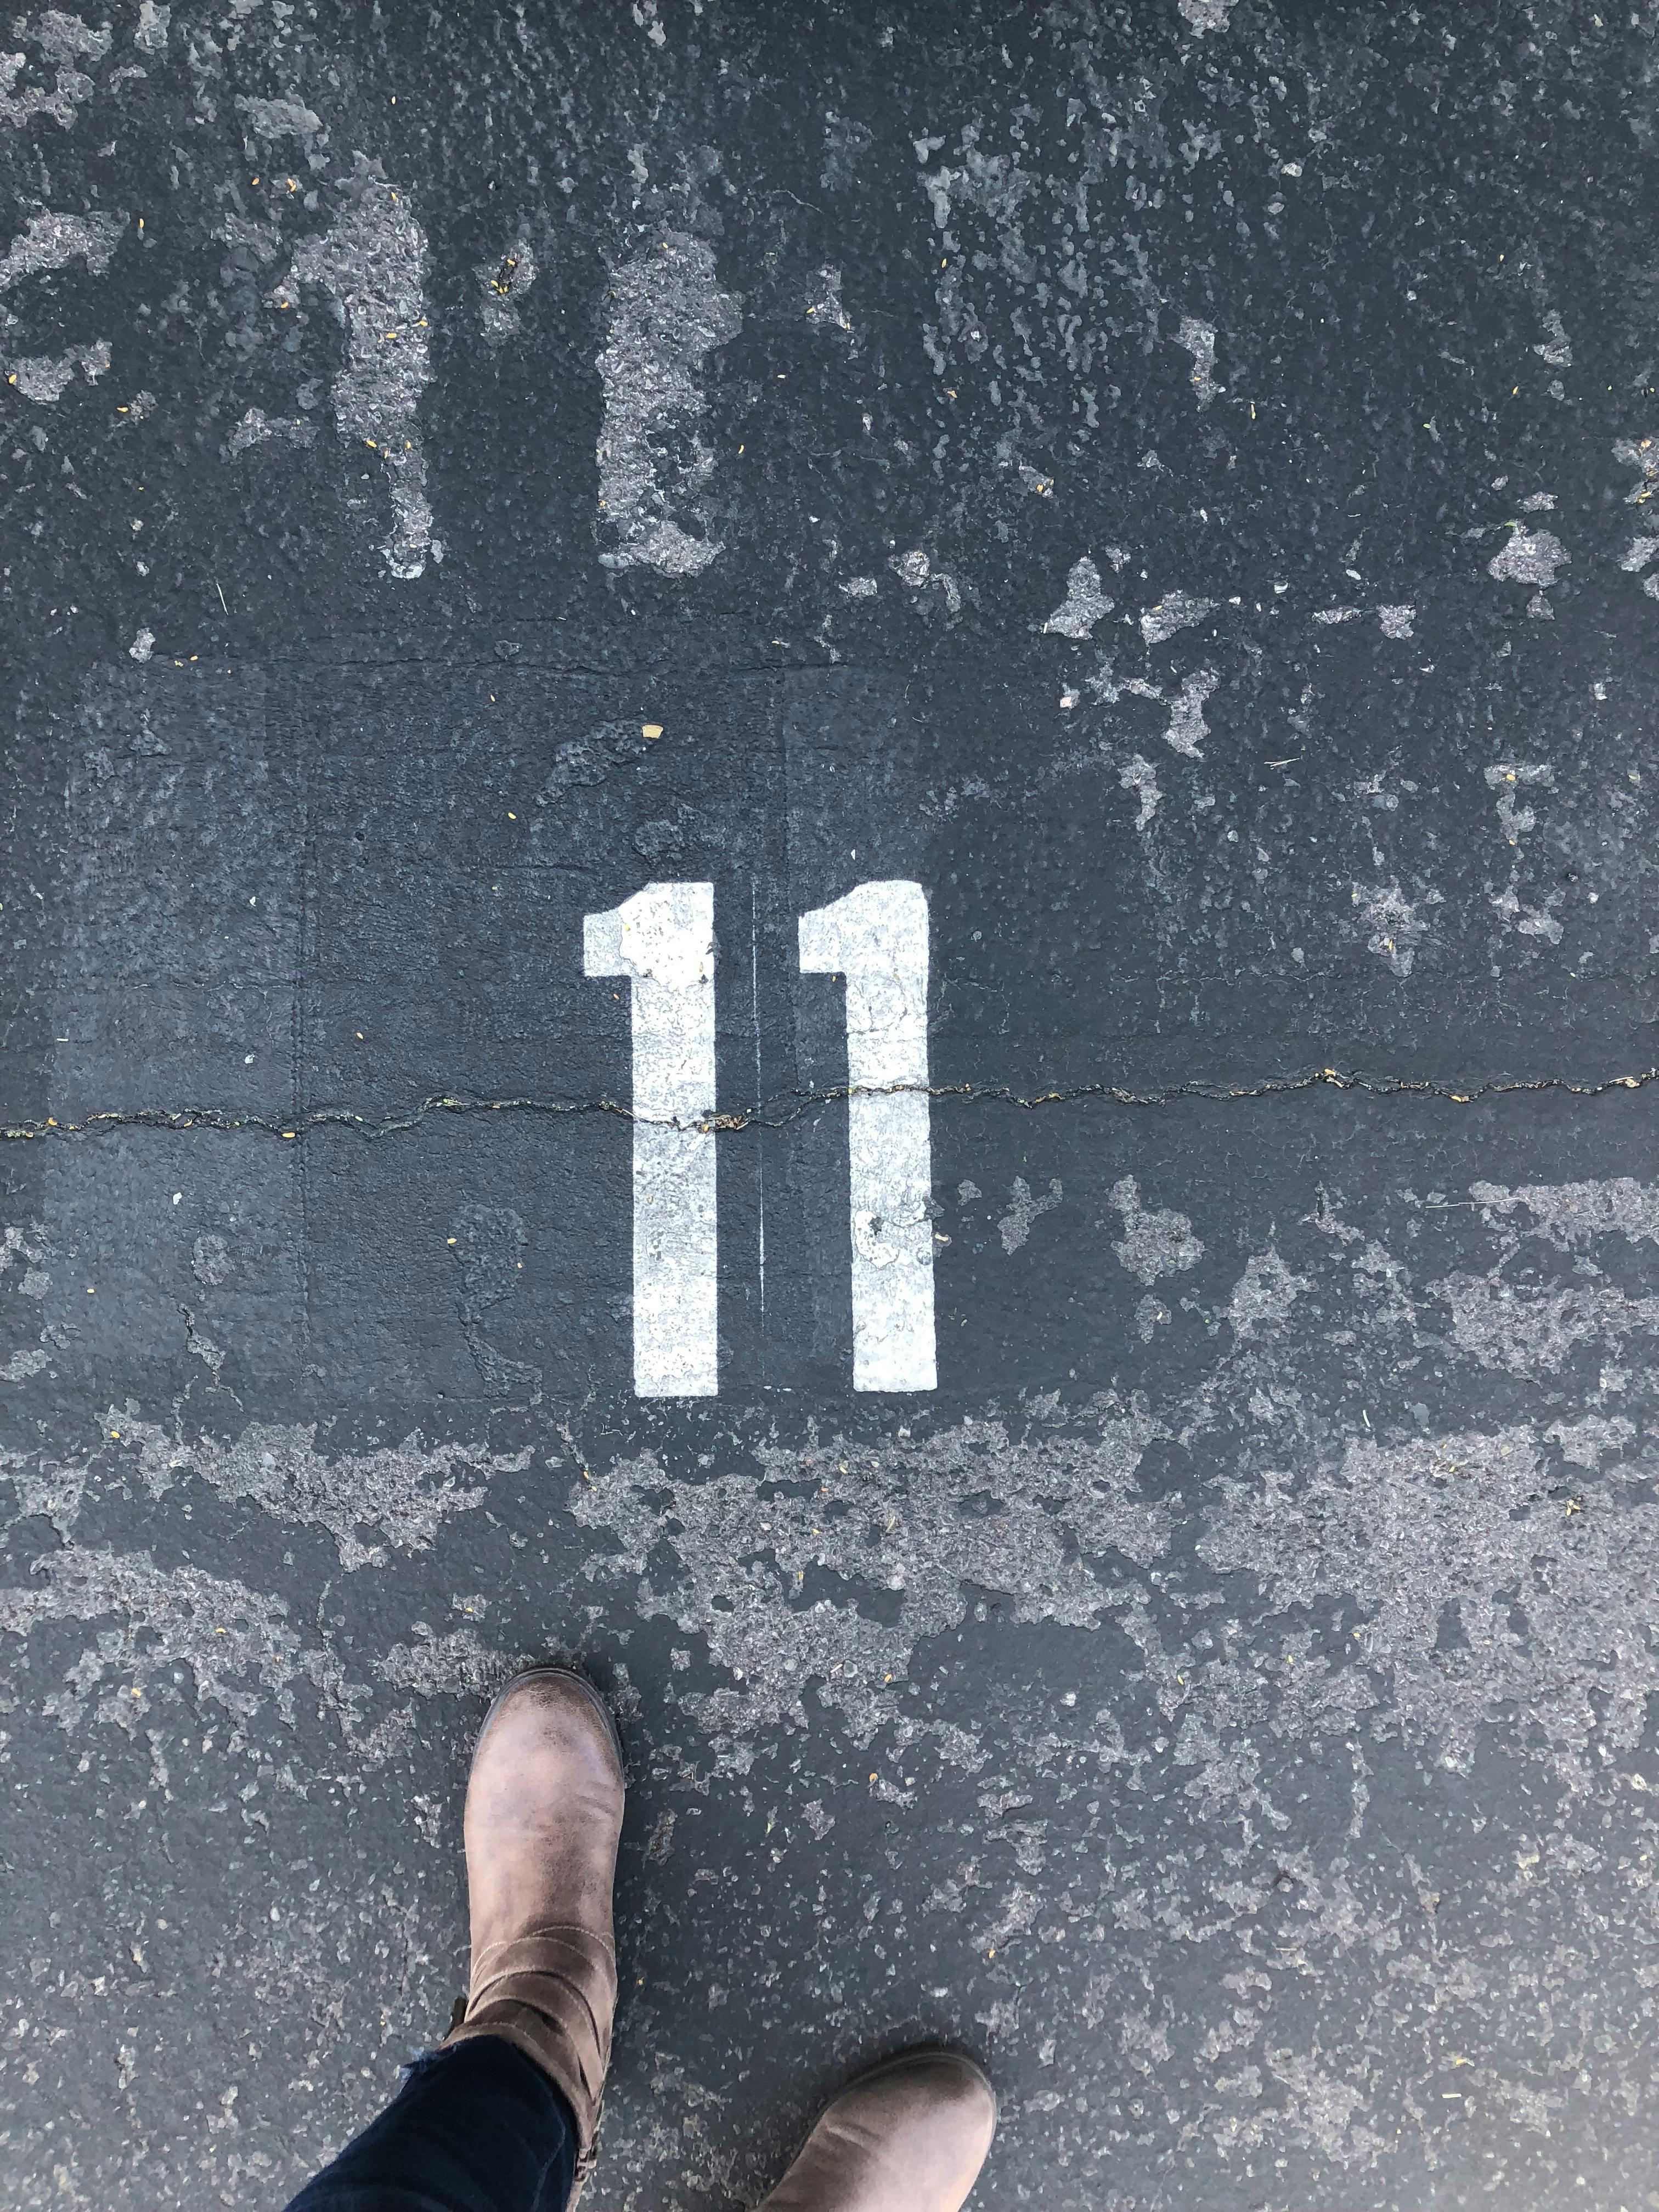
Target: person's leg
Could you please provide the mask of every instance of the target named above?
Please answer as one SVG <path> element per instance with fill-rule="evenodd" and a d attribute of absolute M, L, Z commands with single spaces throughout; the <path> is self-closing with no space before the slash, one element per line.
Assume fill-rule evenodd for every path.
<path fill-rule="evenodd" d="M 617 1990 L 611 1893 L 625 1795 L 622 1754 L 613 1721 L 597 1692 L 569 1669 L 544 1668 L 518 1676 L 490 1708 L 475 1749 L 464 1820 L 472 1954 L 470 1992 L 464 2015 L 441 2050 L 418 2063 L 395 2102 L 295 2199 L 290 2212 L 563 2212 L 592 2167 Z"/>
<path fill-rule="evenodd" d="M 435 2051 L 416 2061 L 395 2101 L 294 2199 L 287 2212 L 564 2212 L 571 2196 L 577 2155 L 576 2124 L 568 2106 L 545 2074 L 512 2044 L 489 2037 Z"/>

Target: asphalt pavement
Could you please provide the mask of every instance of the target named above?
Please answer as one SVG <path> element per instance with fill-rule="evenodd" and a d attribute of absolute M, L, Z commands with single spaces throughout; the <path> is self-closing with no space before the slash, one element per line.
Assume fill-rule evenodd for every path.
<path fill-rule="evenodd" d="M 592 2212 L 752 2203 L 850 2069 L 921 2035 L 963 2043 L 992 2070 L 1004 2123 L 975 2203 L 1070 2212 L 1656 2208 L 1659 1182 L 1654 1170 L 1659 791 L 1659 8 L 1164 0 L 1129 5 L 672 0 L 415 9 L 323 0 L 119 0 L 19 16 L 0 42 L 0 2203 L 24 2208 L 277 2207 L 445 2027 L 466 1970 L 459 1792 L 489 1693 L 527 1658 L 578 1657 L 617 1704 L 632 1777 L 621 1880 L 623 1999 Z"/>

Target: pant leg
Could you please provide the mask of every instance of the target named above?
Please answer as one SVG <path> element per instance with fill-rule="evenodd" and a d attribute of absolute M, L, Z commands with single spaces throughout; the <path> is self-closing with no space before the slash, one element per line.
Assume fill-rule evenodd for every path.
<path fill-rule="evenodd" d="M 573 2181 L 578 2145 L 574 2115 L 550 2080 L 513 2045 L 497 2037 L 471 2039 L 418 2059 L 393 2103 L 292 2200 L 287 2212 L 565 2212 Z"/>

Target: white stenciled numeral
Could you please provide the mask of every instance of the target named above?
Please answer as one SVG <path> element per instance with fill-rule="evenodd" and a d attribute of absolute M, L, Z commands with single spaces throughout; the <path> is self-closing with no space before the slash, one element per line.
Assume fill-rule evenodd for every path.
<path fill-rule="evenodd" d="M 716 1168 L 713 1121 L 716 1091 L 713 884 L 652 883 L 617 908 L 585 918 L 585 969 L 591 977 L 625 977 L 630 985 L 633 1054 L 634 1379 L 640 1395 L 713 1395 L 719 1382 Z M 915 882 L 866 883 L 834 903 L 799 918 L 801 970 L 845 977 L 849 1095 L 848 1125 L 854 1385 L 860 1392 L 933 1390 L 936 1379 L 927 1039 L 929 923 L 926 896 Z"/>
<path fill-rule="evenodd" d="M 928 1390 L 936 1388 L 930 1121 L 927 1026 L 930 925 L 926 896 L 915 882 L 890 881 L 864 884 L 837 902 L 799 918 L 799 956 L 802 972 L 845 975 L 848 1064 L 851 1253 L 854 1389 L 861 1391 Z"/>
<path fill-rule="evenodd" d="M 707 1123 L 715 1104 L 714 951 L 711 883 L 652 883 L 611 912 L 586 916 L 585 969 L 589 977 L 628 977 L 632 1001 L 635 1389 L 639 1395 L 703 1395 L 717 1391 L 717 1212 L 714 1139 Z"/>

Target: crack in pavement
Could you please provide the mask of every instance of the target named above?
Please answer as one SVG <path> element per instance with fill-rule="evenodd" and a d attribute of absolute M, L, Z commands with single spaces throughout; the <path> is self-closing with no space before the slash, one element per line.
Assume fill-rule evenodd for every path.
<path fill-rule="evenodd" d="M 1025 1096 L 1005 1085 L 958 1084 L 836 1086 L 684 1121 L 667 1116 L 637 1116 L 630 1107 L 615 1099 L 563 1100 L 521 1096 L 492 1098 L 431 1093 L 404 1111 L 371 1117 L 344 1108 L 318 1108 L 291 1118 L 236 1113 L 207 1106 L 108 1110 L 70 1121 L 52 1117 L 0 1126 L 0 1139 L 16 1141 L 89 1138 L 126 1128 L 254 1133 L 295 1142 L 319 1129 L 340 1127 L 370 1139 L 408 1133 L 434 1114 L 520 1113 L 552 1116 L 597 1114 L 711 1134 L 783 1128 L 814 1109 L 860 1097 L 917 1095 L 1006 1105 L 1025 1110 L 1098 1098 L 1125 1106 L 1157 1106 L 1190 1097 L 1223 1103 L 1297 1093 L 1322 1087 L 1380 1096 L 1418 1096 L 1460 1104 L 1519 1093 L 1554 1091 L 1592 1098 L 1621 1088 L 1635 1091 L 1659 1079 L 1659 1067 L 1586 1082 L 1562 1076 L 1503 1079 L 1478 1083 L 1461 1090 L 1437 1079 L 1374 1074 L 1327 1067 L 1260 1083 L 1235 1085 L 1202 1080 L 1141 1089 L 1103 1083 L 1071 1085 Z"/>

